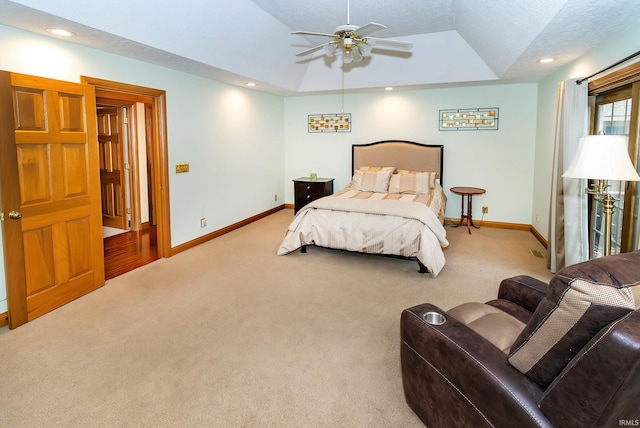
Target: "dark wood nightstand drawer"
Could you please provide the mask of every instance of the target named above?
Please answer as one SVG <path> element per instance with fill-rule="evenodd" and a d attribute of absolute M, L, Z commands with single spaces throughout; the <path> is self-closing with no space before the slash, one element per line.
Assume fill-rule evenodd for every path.
<path fill-rule="evenodd" d="M 295 212 L 296 213 L 304 206 L 312 201 L 332 194 L 333 192 L 333 178 L 319 178 L 313 181 L 306 177 L 302 177 L 294 180 Z"/>

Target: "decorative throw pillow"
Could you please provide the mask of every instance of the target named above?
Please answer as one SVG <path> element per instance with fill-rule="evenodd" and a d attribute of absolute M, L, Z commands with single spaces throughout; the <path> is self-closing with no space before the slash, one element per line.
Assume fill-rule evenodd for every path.
<path fill-rule="evenodd" d="M 548 386 L 579 351 L 605 326 L 635 309 L 636 304 L 631 287 L 640 285 L 640 278 L 637 267 L 640 263 L 640 251 L 636 251 L 592 260 L 566 267 L 557 273 L 550 282 L 547 294 L 537 307 L 532 317 L 512 346 L 509 361 L 514 367 L 542 386 Z"/>
<path fill-rule="evenodd" d="M 376 192 L 381 193 L 385 193 L 388 191 L 389 181 L 392 174 L 395 170 L 395 167 L 361 167 L 355 171 L 352 182 L 352 186 L 355 190 Z"/>
<path fill-rule="evenodd" d="M 438 172 L 427 172 L 430 174 L 429 177 L 430 182 L 429 183 L 430 188 L 434 188 L 436 187 L 436 183 L 439 182 Z M 401 170 L 398 170 L 397 173 L 400 174 L 416 174 L 426 172 L 428 171 Z"/>
<path fill-rule="evenodd" d="M 431 189 L 435 187 L 437 173 L 433 172 L 400 172 L 397 174 L 393 174 L 390 179 L 389 186 L 389 193 L 399 193 L 422 194 L 430 193 Z"/>

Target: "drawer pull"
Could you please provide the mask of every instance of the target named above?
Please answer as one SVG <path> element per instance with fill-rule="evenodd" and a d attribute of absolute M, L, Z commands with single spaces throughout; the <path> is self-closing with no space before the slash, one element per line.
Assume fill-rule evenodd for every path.
<path fill-rule="evenodd" d="M 311 189 L 311 186 L 307 186 L 306 188 L 307 190 Z"/>
<path fill-rule="evenodd" d="M 308 200 L 311 196 L 312 195 L 307 195 L 306 197 Z"/>

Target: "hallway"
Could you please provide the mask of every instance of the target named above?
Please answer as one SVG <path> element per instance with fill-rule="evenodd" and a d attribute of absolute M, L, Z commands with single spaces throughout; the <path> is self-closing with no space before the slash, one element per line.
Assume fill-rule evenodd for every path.
<path fill-rule="evenodd" d="M 104 249 L 105 279 L 108 280 L 122 274 L 152 262 L 158 259 L 156 227 L 151 227 L 137 232 L 128 232 L 110 237 L 104 239 Z"/>

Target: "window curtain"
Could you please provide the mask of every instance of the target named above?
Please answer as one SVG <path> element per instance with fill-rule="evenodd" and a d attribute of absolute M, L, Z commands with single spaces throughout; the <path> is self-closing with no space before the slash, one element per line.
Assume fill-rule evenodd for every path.
<path fill-rule="evenodd" d="M 588 134 L 588 86 L 585 81 L 581 84 L 576 83 L 578 79 L 571 79 L 560 83 L 558 89 L 554 154 L 550 211 L 548 268 L 554 273 L 566 266 L 587 260 L 589 251 L 587 207 L 588 197 L 585 193 L 586 180 L 564 179 L 562 175 L 571 162 L 576 151 L 580 137 Z"/>

